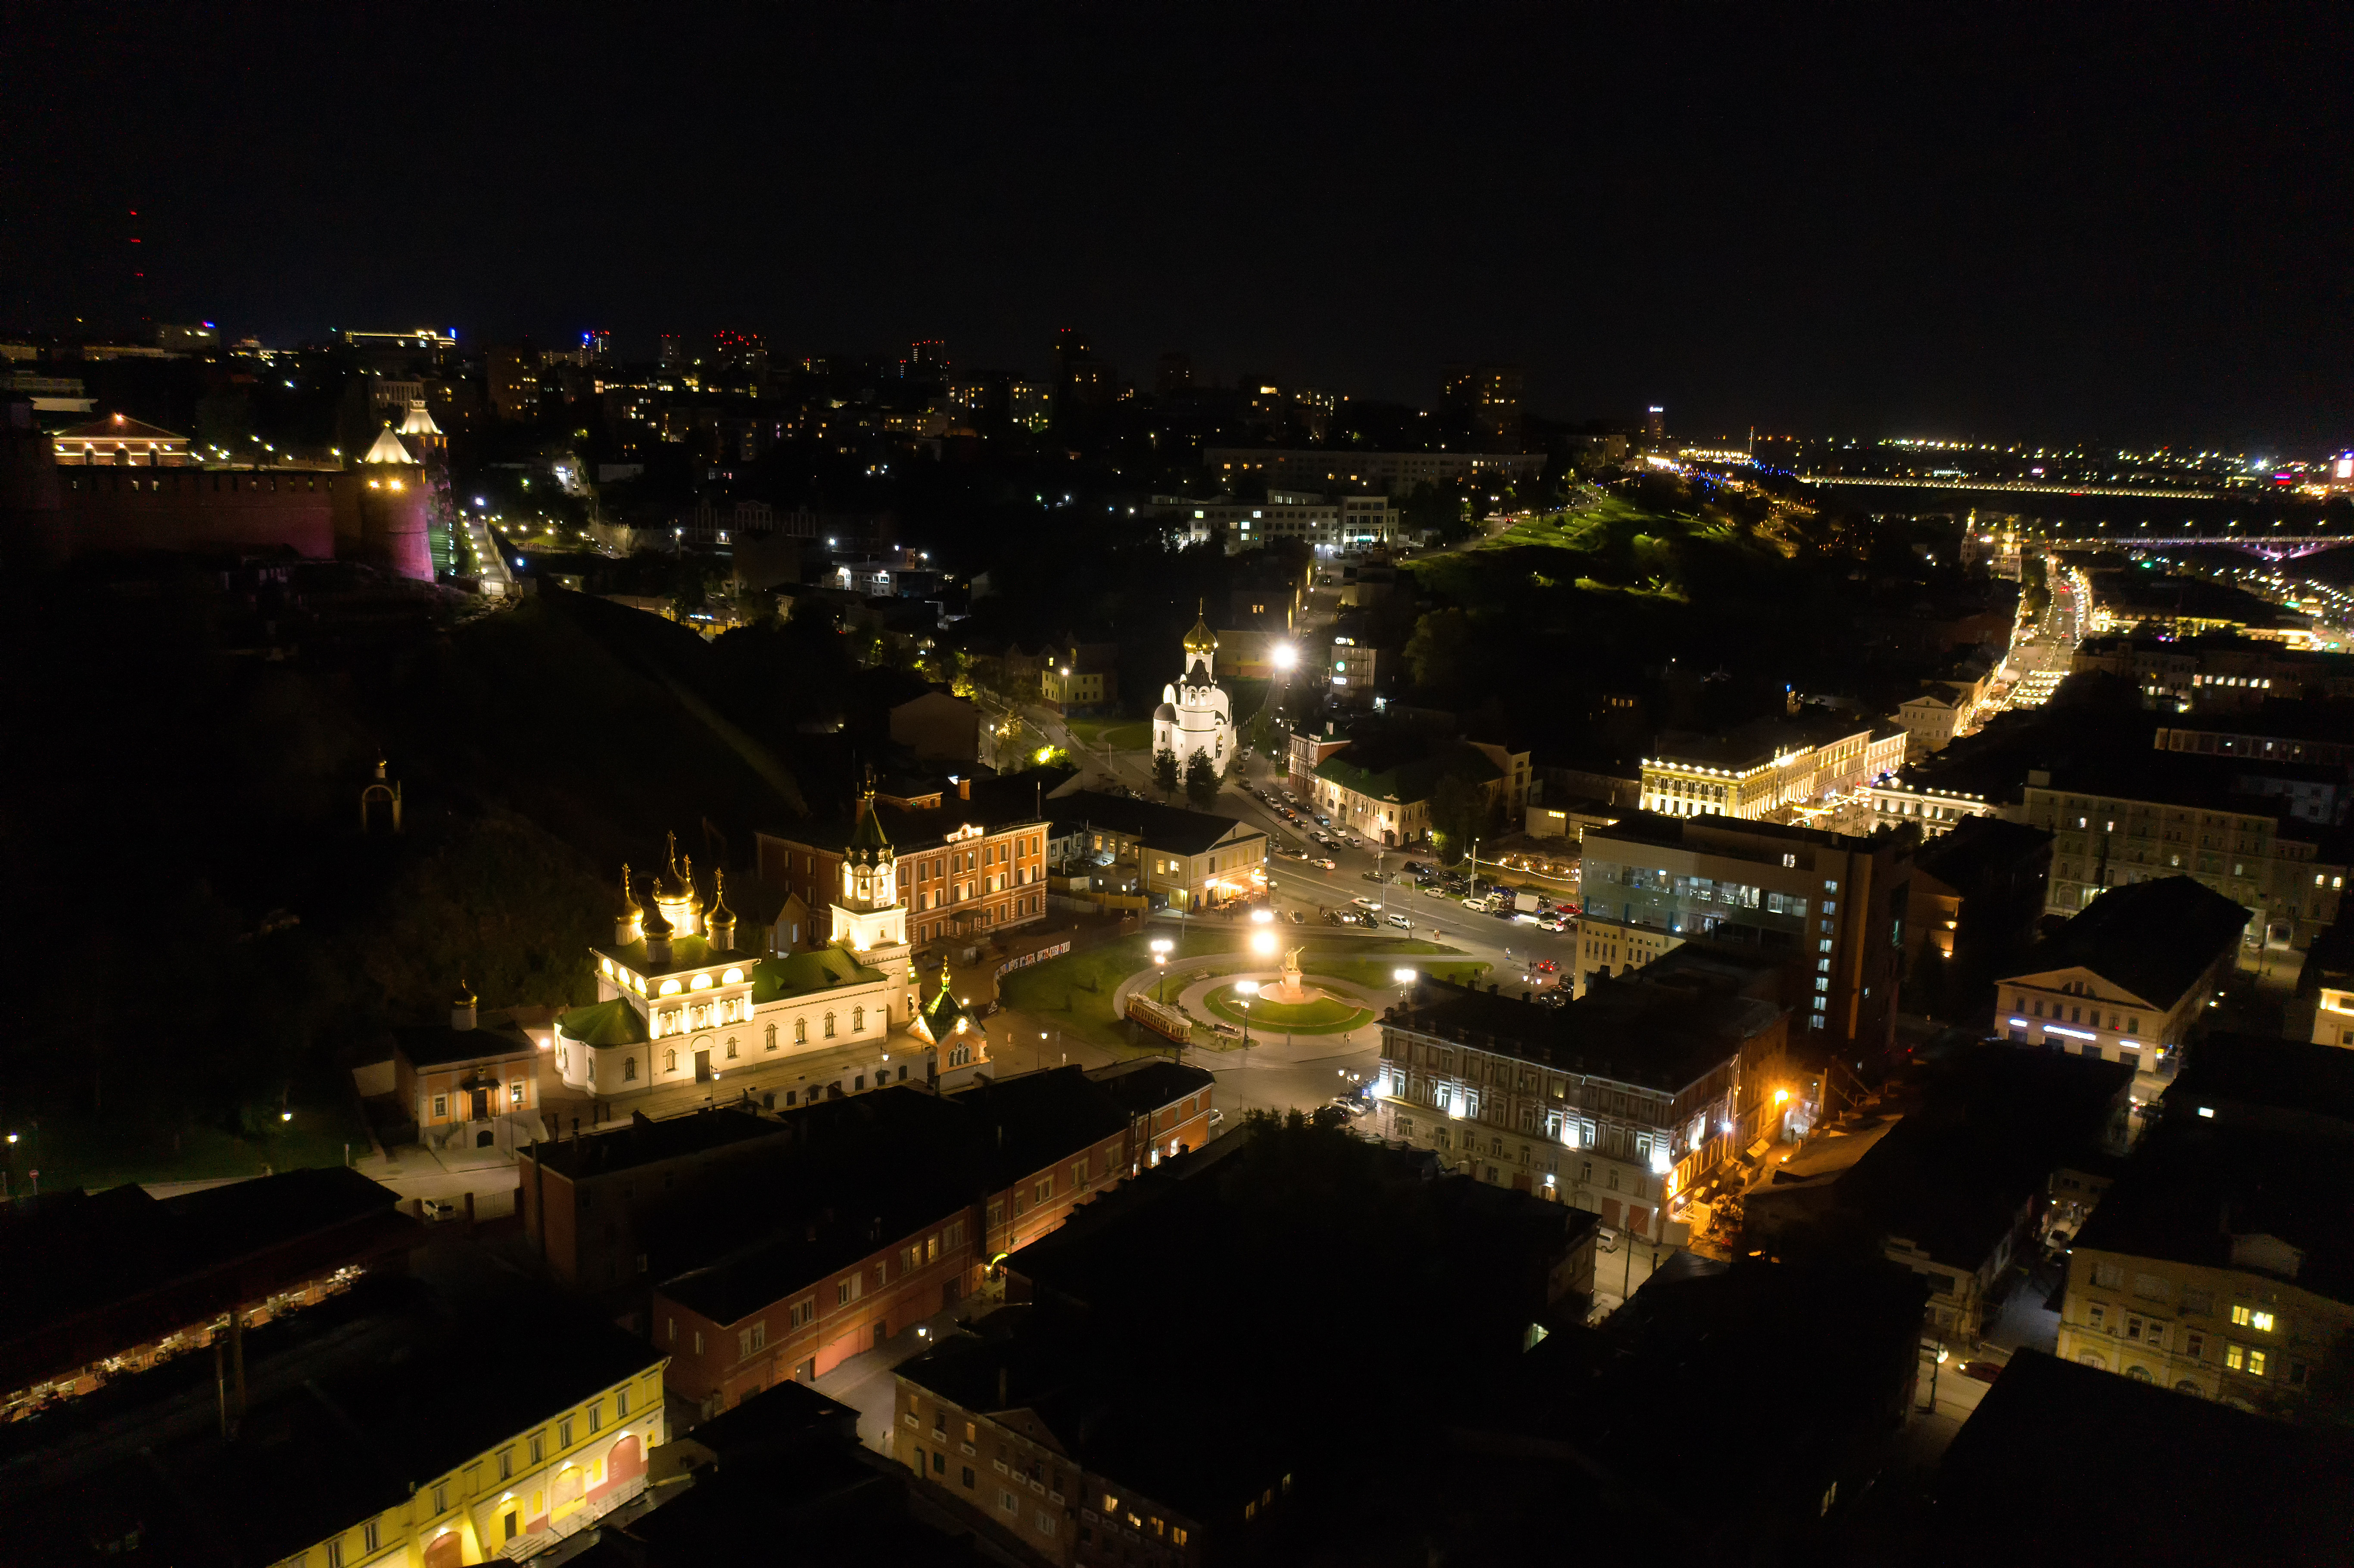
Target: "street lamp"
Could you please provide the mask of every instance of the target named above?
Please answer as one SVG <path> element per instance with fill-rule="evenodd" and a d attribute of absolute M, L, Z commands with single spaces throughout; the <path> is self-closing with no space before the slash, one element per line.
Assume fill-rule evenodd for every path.
<path fill-rule="evenodd" d="M 1251 947 L 1254 952 L 1263 957 L 1273 955 L 1277 949 L 1278 943 L 1276 934 L 1270 930 L 1262 930 L 1254 935 L 1251 940 Z"/>
<path fill-rule="evenodd" d="M 1153 962 L 1161 971 L 1158 986 L 1157 999 L 1165 1002 L 1165 974 L 1168 956 L 1173 946 L 1169 938 L 1155 938 L 1150 944 L 1153 956 Z"/>

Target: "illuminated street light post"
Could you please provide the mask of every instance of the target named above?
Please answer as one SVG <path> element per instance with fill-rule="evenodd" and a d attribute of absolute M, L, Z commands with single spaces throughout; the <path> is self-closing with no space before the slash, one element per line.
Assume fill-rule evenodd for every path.
<path fill-rule="evenodd" d="M 1156 1000 L 1165 1003 L 1165 983 L 1168 957 L 1174 945 L 1169 938 L 1155 938 L 1150 944 L 1153 956 L 1153 961 L 1160 972 L 1157 981 Z"/>

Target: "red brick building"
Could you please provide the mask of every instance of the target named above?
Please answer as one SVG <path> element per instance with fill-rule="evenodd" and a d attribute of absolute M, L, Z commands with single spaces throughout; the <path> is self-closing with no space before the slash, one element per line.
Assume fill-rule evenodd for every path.
<path fill-rule="evenodd" d="M 1043 791 L 1062 780 L 1060 773 L 1036 777 L 1019 775 L 931 787 L 901 782 L 875 795 L 876 810 L 897 855 L 898 885 L 907 908 L 909 940 L 917 944 L 980 936 L 1041 918 L 1044 915 L 1047 821 L 1038 811 Z M 800 897 L 811 909 L 824 908 L 839 887 L 842 859 L 853 826 L 848 823 L 758 835 L 758 863 L 762 879 Z"/>
<path fill-rule="evenodd" d="M 652 1292 L 650 1322 L 657 1348 L 671 1358 L 667 1382 L 673 1395 L 710 1414 L 789 1378 L 805 1383 L 967 1298 L 1004 1255 L 1064 1224 L 1074 1209 L 1116 1184 L 1152 1154 L 1151 1139 L 1205 1126 L 1214 1080 L 1204 1069 L 1146 1063 L 1157 1071 L 1050 1069 L 938 1097 L 910 1087 L 780 1114 L 788 1140 L 765 1150 L 778 1164 L 762 1186 L 793 1195 L 769 1233 L 665 1280 Z"/>

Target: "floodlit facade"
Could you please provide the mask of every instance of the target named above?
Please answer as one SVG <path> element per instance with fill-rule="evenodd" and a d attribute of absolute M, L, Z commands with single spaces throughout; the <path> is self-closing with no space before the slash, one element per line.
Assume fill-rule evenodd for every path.
<path fill-rule="evenodd" d="M 1174 756 L 1182 770 L 1198 751 L 1223 773 L 1235 758 L 1235 730 L 1228 694 L 1214 681 L 1214 666 L 1218 640 L 1200 617 L 1183 641 L 1184 672 L 1178 681 L 1164 686 L 1163 698 L 1153 716 L 1152 753 L 1157 756 L 1165 751 Z"/>

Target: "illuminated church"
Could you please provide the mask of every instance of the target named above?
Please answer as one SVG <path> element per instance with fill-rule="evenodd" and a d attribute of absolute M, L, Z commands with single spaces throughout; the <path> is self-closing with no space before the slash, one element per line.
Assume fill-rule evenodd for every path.
<path fill-rule="evenodd" d="M 1153 715 L 1153 756 L 1165 750 L 1173 754 L 1182 771 L 1198 750 L 1223 774 L 1234 758 L 1235 734 L 1228 694 L 1213 679 L 1217 641 L 1199 614 L 1195 626 L 1183 641 L 1183 673 L 1178 681 L 1164 687 L 1163 700 Z"/>
<path fill-rule="evenodd" d="M 920 1006 L 895 854 L 876 814 L 871 789 L 864 795 L 830 912 L 830 945 L 813 951 L 775 951 L 762 925 L 742 931 L 726 896 L 724 874 L 715 874 L 708 903 L 672 835 L 668 862 L 642 901 L 624 865 L 612 942 L 591 947 L 599 1001 L 558 1017 L 553 1040 L 557 1071 L 568 1088 L 599 1099 L 619 1101 L 672 1086 L 716 1085 L 731 1100 L 740 1086 L 764 1105 L 784 1106 L 906 1082 L 960 1088 L 989 1066 L 986 1031 L 953 1000 Z"/>

